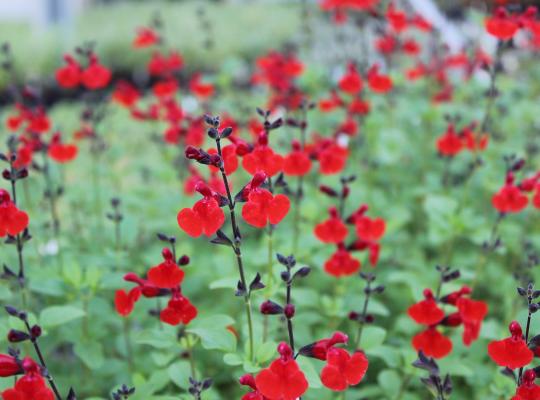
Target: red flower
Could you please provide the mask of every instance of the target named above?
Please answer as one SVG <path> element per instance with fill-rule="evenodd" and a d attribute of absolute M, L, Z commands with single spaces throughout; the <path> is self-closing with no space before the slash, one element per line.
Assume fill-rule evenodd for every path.
<path fill-rule="evenodd" d="M 2 398 L 5 400 L 55 400 L 55 396 L 52 390 L 48 388 L 43 377 L 41 375 L 40 367 L 36 362 L 29 358 L 25 358 L 22 363 L 25 375 L 16 381 L 14 387 L 6 390 L 2 392 Z"/>
<path fill-rule="evenodd" d="M 356 68 L 356 67 L 353 63 L 349 63 L 347 67 L 347 72 L 339 81 L 338 85 L 341 90 L 349 94 L 354 95 L 358 93 L 362 90 L 363 86 L 362 80 Z"/>
<path fill-rule="evenodd" d="M 78 153 L 78 147 L 73 144 L 67 144 L 61 143 L 59 134 L 55 134 L 48 148 L 48 154 L 51 159 L 59 163 L 66 163 L 71 161 L 75 159 Z"/>
<path fill-rule="evenodd" d="M 173 96 L 176 92 L 178 88 L 178 82 L 173 78 L 162 80 L 157 82 L 153 85 L 152 90 L 155 96 L 160 98 L 169 97 Z"/>
<path fill-rule="evenodd" d="M 348 341 L 348 336 L 340 331 L 333 333 L 332 337 L 323 339 L 305 346 L 299 350 L 299 353 L 304 356 L 318 359 L 323 361 L 327 359 L 327 354 L 329 349 L 333 348 L 337 344 L 346 344 Z"/>
<path fill-rule="evenodd" d="M 320 173 L 325 175 L 329 175 L 336 174 L 342 171 L 345 167 L 348 155 L 348 150 L 335 143 L 332 143 L 320 151 L 317 156 L 320 166 Z"/>
<path fill-rule="evenodd" d="M 336 277 L 349 276 L 354 274 L 360 269 L 361 265 L 360 261 L 352 257 L 350 253 L 347 250 L 339 248 L 325 263 L 324 266 L 324 270 L 329 274 Z"/>
<path fill-rule="evenodd" d="M 67 64 L 56 71 L 56 79 L 59 85 L 64 88 L 73 88 L 78 86 L 81 80 L 81 69 L 79 65 L 72 56 L 68 55 L 64 55 L 64 59 Z"/>
<path fill-rule="evenodd" d="M 426 330 L 414 336 L 412 340 L 412 344 L 416 351 L 422 351 L 426 356 L 430 356 L 436 358 L 442 358 L 449 354 L 452 350 L 452 341 L 443 335 L 434 327 L 428 327 Z"/>
<path fill-rule="evenodd" d="M 482 322 L 488 311 L 488 307 L 486 303 L 481 301 L 477 301 L 464 297 L 460 297 L 456 303 L 461 319 L 464 324 L 463 341 L 466 346 L 469 346 L 472 342 L 478 338 Z"/>
<path fill-rule="evenodd" d="M 355 222 L 356 232 L 359 238 L 366 241 L 377 241 L 384 235 L 386 226 L 385 221 L 381 218 L 370 218 L 366 216 L 361 216 L 356 218 L 355 217 Z"/>
<path fill-rule="evenodd" d="M 189 324 L 197 315 L 197 309 L 187 298 L 183 296 L 179 293 L 175 293 L 168 303 L 167 307 L 162 310 L 160 314 L 160 319 L 161 321 L 170 325 L 177 325 L 181 323 L 185 325 Z"/>
<path fill-rule="evenodd" d="M 142 27 L 137 30 L 137 35 L 134 40 L 132 44 L 134 48 L 144 48 L 152 46 L 158 44 L 160 41 L 160 37 L 152 28 Z"/>
<path fill-rule="evenodd" d="M 151 268 L 148 272 L 148 280 L 157 287 L 165 289 L 169 289 L 177 287 L 182 281 L 184 277 L 184 271 L 177 266 L 172 253 L 167 247 L 162 250 L 164 261 L 158 265 Z"/>
<path fill-rule="evenodd" d="M 472 128 L 468 127 L 463 130 L 462 135 L 462 141 L 467 149 L 471 151 L 482 151 L 486 149 L 488 144 L 489 138 L 488 134 L 475 134 Z"/>
<path fill-rule="evenodd" d="M 437 149 L 441 155 L 450 157 L 454 156 L 460 152 L 463 148 L 463 142 L 456 132 L 453 124 L 449 124 L 446 133 L 437 140 Z"/>
<path fill-rule="evenodd" d="M 388 7 L 386 14 L 386 17 L 390 25 L 394 31 L 399 32 L 403 31 L 407 26 L 407 17 L 405 12 L 396 9 L 393 3 L 391 2 Z"/>
<path fill-rule="evenodd" d="M 336 208 L 331 208 L 329 212 L 330 212 L 330 218 L 323 222 L 315 226 L 314 233 L 319 240 L 324 243 L 334 243 L 336 244 L 342 242 L 346 238 L 348 234 L 348 230 L 346 226 L 338 215 Z"/>
<path fill-rule="evenodd" d="M 444 317 L 444 311 L 438 306 L 436 301 L 431 290 L 425 288 L 424 293 L 425 299 L 411 306 L 408 310 L 408 314 L 413 320 L 419 324 L 434 325 L 440 322 Z"/>
<path fill-rule="evenodd" d="M 296 141 L 293 141 L 293 151 L 287 155 L 284 159 L 283 166 L 283 171 L 286 175 L 293 176 L 303 176 L 309 173 L 312 164 L 310 159 L 307 153 L 301 149 L 300 143 Z"/>
<path fill-rule="evenodd" d="M 158 296 L 164 292 L 159 288 L 147 280 L 140 278 L 136 273 L 130 272 L 125 275 L 124 278 L 125 281 L 136 283 L 140 289 L 143 296 L 148 298 L 152 298 Z"/>
<path fill-rule="evenodd" d="M 349 385 L 356 385 L 362 380 L 368 368 L 368 360 L 363 352 L 356 352 L 351 356 L 346 350 L 339 348 L 330 348 L 327 354 L 327 363 L 323 368 L 321 372 L 321 382 L 328 388 L 334 391 L 342 391 L 347 389 Z"/>
<path fill-rule="evenodd" d="M 277 154 L 269 147 L 265 145 L 260 145 L 251 152 L 245 155 L 242 161 L 242 165 L 246 171 L 252 175 L 261 171 L 265 173 L 269 177 L 271 177 L 282 171 L 283 165 L 283 158 L 281 155 Z"/>
<path fill-rule="evenodd" d="M 170 52 L 168 56 L 166 56 L 158 52 L 155 52 L 152 57 L 147 67 L 150 75 L 155 76 L 171 76 L 175 72 L 179 71 L 183 65 L 183 60 L 180 54 L 176 52 Z"/>
<path fill-rule="evenodd" d="M 230 144 L 222 147 L 222 156 L 225 172 L 228 175 L 230 175 L 236 171 L 238 167 L 238 160 L 236 152 L 236 145 Z M 212 148 L 208 150 L 208 154 L 217 154 L 217 150 Z M 216 172 L 220 170 L 216 167 L 210 166 L 210 170 Z"/>
<path fill-rule="evenodd" d="M 13 164 L 14 168 L 18 169 L 29 166 L 31 164 L 33 156 L 33 146 L 30 144 L 26 144 L 18 148 L 16 158 Z"/>
<path fill-rule="evenodd" d="M 87 89 L 94 90 L 103 88 L 107 86 L 110 80 L 112 75 L 110 70 L 101 64 L 94 54 L 90 59 L 89 65 L 83 72 L 81 78 L 82 83 Z"/>
<path fill-rule="evenodd" d="M 485 26 L 488 33 L 496 37 L 500 40 L 509 40 L 515 35 L 519 28 L 517 21 L 509 16 L 505 8 L 500 7 L 495 10 L 494 16 L 485 19 Z"/>
<path fill-rule="evenodd" d="M 495 209 L 502 213 L 517 213 L 524 209 L 528 203 L 528 197 L 521 191 L 519 187 L 514 185 L 514 177 L 510 172 L 507 176 L 505 185 L 492 197 L 492 204 Z"/>
<path fill-rule="evenodd" d="M 0 377 L 9 377 L 18 374 L 22 372 L 20 366 L 14 357 L 4 354 L 0 354 Z"/>
<path fill-rule="evenodd" d="M 371 90 L 377 93 L 386 93 L 392 90 L 393 84 L 391 78 L 388 76 L 380 74 L 378 65 L 373 65 L 368 71 L 367 75 L 368 81 L 369 87 L 370 85 Z"/>
<path fill-rule="evenodd" d="M 122 289 L 116 291 L 115 296 L 115 307 L 118 314 L 122 316 L 127 316 L 131 313 L 133 309 L 135 304 L 140 297 L 141 293 L 141 289 L 139 287 L 135 287 L 128 292 Z"/>
<path fill-rule="evenodd" d="M 540 386 L 536 385 L 534 382 L 536 378 L 536 373 L 533 369 L 528 369 L 523 375 L 522 381 L 521 385 L 517 388 L 516 392 L 516 396 L 511 399 L 513 400 L 536 400 L 540 399 Z"/>
<path fill-rule="evenodd" d="M 189 84 L 190 90 L 195 96 L 205 99 L 212 96 L 215 90 L 213 85 L 209 83 L 202 83 L 202 76 L 199 72 L 192 77 L 192 78 Z"/>
<path fill-rule="evenodd" d="M 11 200 L 9 193 L 5 189 L 0 189 L 0 237 L 4 237 L 7 234 L 14 236 L 18 234 L 28 227 L 29 218 L 26 212 L 19 210 Z"/>
<path fill-rule="evenodd" d="M 180 227 L 183 230 L 190 236 L 197 237 L 203 234 L 207 236 L 211 236 L 223 225 L 225 218 L 223 210 L 219 206 L 218 202 L 213 197 L 212 191 L 202 183 L 199 183 L 195 189 L 205 197 L 194 204 L 193 208 L 184 208 L 178 213 L 177 220 Z"/>
<path fill-rule="evenodd" d="M 256 386 L 261 394 L 271 400 L 295 400 L 304 394 L 308 388 L 308 383 L 303 373 L 294 359 L 292 351 L 288 345 L 282 342 L 278 347 L 278 351 L 282 357 L 272 362 L 268 369 L 264 369 L 255 377 Z"/>
<path fill-rule="evenodd" d="M 122 80 L 117 83 L 115 87 L 114 91 L 112 95 L 112 99 L 117 103 L 125 107 L 131 107 L 135 105 L 140 96 L 138 91 L 135 86 L 128 82 Z"/>
<path fill-rule="evenodd" d="M 532 361 L 534 354 L 528 347 L 526 342 L 523 338 L 522 329 L 518 322 L 514 321 L 509 325 L 510 337 L 502 340 L 490 342 L 488 346 L 488 354 L 494 362 L 500 366 L 512 369 L 520 368 L 526 366 Z"/>
<path fill-rule="evenodd" d="M 248 224 L 259 228 L 263 228 L 269 223 L 276 226 L 288 213 L 290 206 L 290 202 L 287 196 L 280 194 L 274 195 L 266 189 L 256 188 L 249 192 L 247 201 L 242 208 L 242 216 Z"/>
<path fill-rule="evenodd" d="M 242 400 L 269 400 L 261 394 L 258 390 L 256 384 L 255 379 L 251 374 L 247 374 L 242 376 L 239 380 L 239 382 L 241 385 L 250 387 L 253 391 L 246 394 L 240 399 Z"/>

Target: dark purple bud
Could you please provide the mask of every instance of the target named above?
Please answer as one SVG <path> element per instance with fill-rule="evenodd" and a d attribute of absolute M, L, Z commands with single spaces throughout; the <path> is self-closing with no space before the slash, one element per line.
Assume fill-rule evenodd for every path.
<path fill-rule="evenodd" d="M 260 307 L 260 312 L 265 315 L 275 315 L 283 313 L 283 308 L 278 304 L 270 300 L 266 300 L 268 301 L 263 302 Z"/>
<path fill-rule="evenodd" d="M 27 340 L 30 339 L 30 335 L 29 335 L 25 332 L 13 329 L 8 332 L 7 338 L 9 342 L 14 343 L 22 342 Z"/>
<path fill-rule="evenodd" d="M 178 265 L 183 266 L 188 265 L 190 261 L 190 258 L 186 255 L 182 255 L 178 260 Z"/>
<path fill-rule="evenodd" d="M 284 309 L 284 314 L 288 320 L 294 317 L 295 313 L 295 306 L 292 304 L 287 304 Z"/>

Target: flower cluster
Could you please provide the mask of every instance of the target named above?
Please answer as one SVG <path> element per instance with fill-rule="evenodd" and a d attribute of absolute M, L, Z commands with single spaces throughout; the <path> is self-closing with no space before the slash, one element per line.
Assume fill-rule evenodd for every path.
<path fill-rule="evenodd" d="M 470 299 L 471 289 L 465 286 L 458 290 L 445 295 L 440 294 L 442 284 L 458 278 L 460 274 L 458 270 L 451 270 L 447 267 L 437 267 L 441 275 L 439 288 L 435 296 L 430 289 L 425 289 L 423 293 L 424 299 L 409 307 L 408 314 L 417 324 L 425 326 L 424 330 L 413 337 L 412 345 L 416 350 L 434 358 L 442 358 L 448 355 L 452 350 L 453 345 L 451 340 L 440 332 L 439 328 L 445 327 L 454 328 L 463 325 L 462 341 L 467 347 L 478 338 L 483 320 L 487 314 L 488 308 L 486 302 Z M 456 307 L 454 311 L 445 313 L 444 306 Z"/>
<path fill-rule="evenodd" d="M 101 64 L 99 59 L 90 46 L 87 48 L 76 48 L 76 54 L 80 59 L 78 62 L 75 56 L 68 54 L 64 56 L 65 65 L 56 71 L 56 79 L 60 87 L 70 89 L 79 87 L 80 85 L 89 90 L 96 90 L 106 88 L 110 81 L 112 74 L 110 70 Z"/>
<path fill-rule="evenodd" d="M 334 207 L 330 208 L 328 219 L 317 224 L 314 229 L 315 236 L 323 243 L 336 245 L 336 250 L 324 265 L 324 271 L 335 277 L 348 276 L 355 274 L 361 267 L 360 261 L 351 256 L 351 251 L 369 251 L 369 263 L 374 267 L 378 262 L 380 251 L 380 241 L 386 230 L 385 221 L 381 218 L 367 217 L 368 205 L 362 205 L 348 217 L 344 217 L 344 201 L 349 195 L 350 190 L 348 185 L 355 177 L 342 179 L 342 188 L 341 193 L 325 186 L 321 187 L 321 191 L 329 196 L 340 198 L 341 204 L 339 210 Z M 349 236 L 349 229 L 346 225 L 354 225 L 355 236 L 347 246 L 346 242 Z"/>
<path fill-rule="evenodd" d="M 454 123 L 449 123 L 446 132 L 436 140 L 436 146 L 439 154 L 445 157 L 453 157 L 465 150 L 475 152 L 484 151 L 487 147 L 489 138 L 487 134 L 478 134 L 476 128 L 477 124 L 474 122 L 465 126 L 458 132 L 456 132 L 456 128 Z"/>
<path fill-rule="evenodd" d="M 52 400 L 56 399 L 54 392 L 48 387 L 43 376 L 47 373 L 41 366 L 29 357 L 27 357 L 22 360 L 15 356 L 0 354 L 0 377 L 7 377 L 22 374 L 23 376 L 17 379 L 13 387 L 5 390 L 1 394 L 3 400 L 25 400 L 27 399 Z"/>
<path fill-rule="evenodd" d="M 172 325 L 177 325 L 181 323 L 185 325 L 189 324 L 197 315 L 197 310 L 193 304 L 182 293 L 181 286 L 185 273 L 179 266 L 186 266 L 189 262 L 188 256 L 183 256 L 176 262 L 173 252 L 167 248 L 163 248 L 162 253 L 164 261 L 148 270 L 147 278 L 143 279 L 133 272 L 128 273 L 124 276 L 124 280 L 134 283 L 138 285 L 127 292 L 122 289 L 116 291 L 114 300 L 116 309 L 119 314 L 124 317 L 130 315 L 133 310 L 135 304 L 141 296 L 148 298 L 163 296 L 170 296 L 167 307 L 159 311 L 159 317 L 162 322 Z"/>
<path fill-rule="evenodd" d="M 320 0 L 320 7 L 323 11 L 332 13 L 333 22 L 340 24 L 347 22 L 348 13 L 359 12 L 372 12 L 378 4 L 380 0 Z"/>
<path fill-rule="evenodd" d="M 539 22 L 535 19 L 537 15 L 537 11 L 536 7 L 531 6 L 521 13 L 509 13 L 506 8 L 502 7 L 496 8 L 493 15 L 485 19 L 485 27 L 487 32 L 499 40 L 504 41 L 512 39 L 520 29 L 525 29 L 530 30 L 533 34 L 537 35 Z"/>
<path fill-rule="evenodd" d="M 505 368 L 503 371 L 505 375 L 512 377 L 517 385 L 516 392 L 512 400 L 534 400 L 540 398 L 540 386 L 535 383 L 537 376 L 537 368 L 532 368 L 524 371 L 524 368 L 528 366 L 536 355 L 540 344 L 540 336 L 530 336 L 530 329 L 532 316 L 540 309 L 540 304 L 534 301 L 540 296 L 540 291 L 534 289 L 534 285 L 530 282 L 526 288 L 519 287 L 517 291 L 519 295 L 527 300 L 528 314 L 525 335 L 521 326 L 517 321 L 512 321 L 509 325 L 510 337 L 500 340 L 496 340 L 489 343 L 487 351 L 490 358 L 498 365 Z M 513 371 L 519 369 L 517 377 Z"/>

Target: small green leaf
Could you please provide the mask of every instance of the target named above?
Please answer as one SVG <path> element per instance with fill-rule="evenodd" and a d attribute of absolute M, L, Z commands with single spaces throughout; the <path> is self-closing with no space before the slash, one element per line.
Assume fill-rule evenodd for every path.
<path fill-rule="evenodd" d="M 360 347 L 364 350 L 372 349 L 380 345 L 384 342 L 386 335 L 386 330 L 382 328 L 374 326 L 368 326 L 363 329 L 362 336 L 360 343 Z"/>
<path fill-rule="evenodd" d="M 83 317 L 85 314 L 84 310 L 74 306 L 52 306 L 44 309 L 41 313 L 39 319 L 42 327 L 47 328 L 53 327 L 59 325 L 64 324 L 73 320 Z"/>

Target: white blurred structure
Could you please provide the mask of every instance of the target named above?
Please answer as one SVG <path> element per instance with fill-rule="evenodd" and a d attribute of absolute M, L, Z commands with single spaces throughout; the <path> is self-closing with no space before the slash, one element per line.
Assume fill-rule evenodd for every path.
<path fill-rule="evenodd" d="M 81 12 L 90 2 L 90 0 L 0 0 L 0 24 L 3 22 L 17 22 L 26 23 L 39 30 L 58 24 L 63 25 L 69 25 L 77 14 Z"/>

